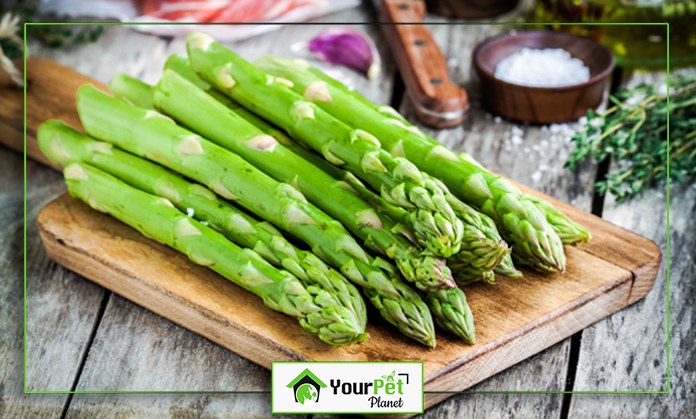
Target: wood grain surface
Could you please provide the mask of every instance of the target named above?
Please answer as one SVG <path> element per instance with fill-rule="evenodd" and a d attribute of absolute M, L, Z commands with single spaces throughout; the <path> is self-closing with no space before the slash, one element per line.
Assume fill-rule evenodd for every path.
<path fill-rule="evenodd" d="M 66 191 L 61 175 L 31 160 L 27 162 L 27 256 L 27 299 L 26 328 L 28 345 L 24 346 L 23 255 L 23 162 L 20 154 L 0 146 L 0 164 L 3 176 L 0 188 L 0 287 L 0 418 L 46 418 L 59 417 L 69 398 L 67 394 L 49 394 L 35 395 L 25 394 L 25 389 L 29 391 L 57 391 L 69 389 L 80 374 L 80 361 L 88 349 L 88 339 L 97 318 L 100 304 L 107 291 L 58 265 L 49 258 L 40 239 L 36 222 L 37 213 L 47 203 Z M 24 380 L 24 348 L 26 349 L 27 374 Z"/>
<path fill-rule="evenodd" d="M 642 300 L 585 330 L 582 334 L 575 387 L 579 391 L 667 391 L 669 382 L 669 393 L 639 396 L 630 394 L 602 395 L 574 395 L 569 410 L 569 417 L 596 418 L 693 418 L 696 413 L 696 397 L 693 384 L 696 380 L 696 353 L 694 345 L 696 341 L 696 307 L 690 303 L 696 296 L 696 264 L 696 240 L 693 233 L 696 229 L 696 185 L 671 185 L 668 203 L 665 187 L 657 187 L 646 192 L 643 196 L 618 205 L 610 196 L 606 201 L 603 217 L 619 225 L 653 239 L 667 256 L 668 241 L 670 249 L 669 279 L 666 262 L 661 265 L 653 290 Z M 666 80 L 666 73 L 637 72 L 627 77 L 626 85 L 634 87 L 643 82 L 653 83 Z M 671 78 L 680 73 L 696 74 L 695 68 L 672 72 Z M 670 339 L 668 352 L 667 340 L 668 330 Z"/>
<path fill-rule="evenodd" d="M 264 391 L 268 372 L 249 361 L 122 298 L 117 297 L 53 263 L 40 264 L 32 271 L 30 258 L 27 285 L 30 292 L 29 314 L 52 299 L 67 300 L 70 308 L 92 312 L 77 322 L 56 310 L 55 315 L 42 316 L 46 332 L 28 335 L 26 349 L 38 348 L 32 361 L 27 363 L 27 386 L 34 390 L 68 390 L 47 387 L 47 376 L 86 391 L 106 388 L 168 390 L 182 376 L 180 387 L 208 389 L 208 382 L 217 390 L 226 391 L 226 383 L 239 382 L 233 389 Z M 2 200 L 0 270 L 1 321 L 10 327 L 0 327 L 0 417 L 14 418 L 171 417 L 199 417 L 222 418 L 270 417 L 270 395 L 191 394 L 187 395 L 81 394 L 73 395 L 24 395 L 22 374 L 21 257 L 22 156 L 0 148 L 0 160 L 5 182 L 0 188 Z M 688 190 L 672 190 L 671 220 L 672 224 L 671 314 L 672 358 L 672 393 L 668 395 L 645 395 L 459 394 L 429 410 L 422 417 L 479 417 L 484 418 L 691 417 L 696 407 L 690 384 L 694 379 L 692 332 L 696 317 L 690 303 L 696 296 L 696 290 L 692 285 L 695 244 L 688 239 L 696 209 L 695 201 L 677 197 L 694 195 Z M 569 338 L 471 388 L 475 391 L 529 391 L 590 390 L 601 384 L 609 390 L 647 390 L 644 382 L 665 383 L 665 295 L 653 296 L 667 291 L 664 265 L 653 292 L 646 298 L 584 331 L 597 337 L 582 339 L 580 367 L 568 358 L 572 346 Z M 596 167 L 588 164 L 573 174 L 561 168 L 569 149 L 567 127 L 553 128 L 518 125 L 487 115 L 474 105 L 469 118 L 461 128 L 433 133 L 456 150 L 466 151 L 493 170 L 589 212 Z M 123 27 L 108 27 L 98 43 L 58 49 L 48 48 L 30 39 L 31 55 L 51 58 L 105 83 L 114 72 L 122 71 L 151 83 L 156 82 L 166 55 L 185 51 L 183 42 L 140 34 Z M 494 26 L 431 26 L 430 29 L 447 59 L 452 80 L 470 89 L 469 53 L 477 43 L 501 30 Z M 295 26 L 229 45 L 251 59 L 269 52 L 287 54 L 290 45 L 322 31 L 323 26 Z M 664 199 L 658 191 L 655 196 L 621 205 L 612 221 L 653 238 L 664 250 L 667 228 L 650 230 L 649 214 L 665 212 Z M 394 66 L 379 29 L 358 27 L 371 35 L 382 53 L 384 76 L 369 82 L 345 70 L 358 90 L 381 103 L 391 102 Z M 41 205 L 64 191 L 59 174 L 28 161 L 28 192 Z M 329 16 L 325 22 L 367 21 L 375 18 L 367 7 Z M 29 205 L 28 246 L 34 241 L 41 252 L 34 212 Z M 80 348 L 72 349 L 59 337 L 62 331 L 76 331 L 74 341 L 82 340 Z M 79 304 L 89 298 L 91 288 L 101 290 L 106 297 L 103 308 L 98 298 L 92 306 Z M 201 357 L 181 362 L 188 349 L 199 351 Z M 40 361 L 62 354 L 64 366 Z M 521 130 L 522 143 L 511 142 L 514 128 Z M 116 327 L 120 318 L 129 318 L 128 327 Z M 70 277 L 73 287 L 52 279 Z M 661 368 L 637 368 L 657 361 Z M 568 374 L 577 372 L 576 386 Z M 634 368 L 627 372 L 631 354 Z M 56 283 L 50 291 L 43 284 Z M 445 21 L 430 16 L 427 21 Z M 402 109 L 408 111 L 408 100 Z"/>
<path fill-rule="evenodd" d="M 602 220 L 568 206 L 564 211 L 594 231 L 594 254 L 574 249 L 568 249 L 569 268 L 562 280 L 550 288 L 539 288 L 544 276 L 528 273 L 523 280 L 501 280 L 496 287 L 474 286 L 467 290 L 472 306 L 477 307 L 477 296 L 482 295 L 478 306 L 488 308 L 479 319 L 477 350 L 464 350 L 458 342 L 446 341 L 430 353 L 378 327 L 373 331 L 371 340 L 357 350 L 325 348 L 312 343 L 289 318 L 280 319 L 265 315 L 262 305 L 246 307 L 251 297 L 221 283 L 211 278 L 216 276 L 202 269 L 186 274 L 187 259 L 181 257 L 179 265 L 170 265 L 177 258 L 170 249 L 149 249 L 149 242 L 142 246 L 135 238 L 107 224 L 103 216 L 87 222 L 90 211 L 80 211 L 81 207 L 67 197 L 44 209 L 39 218 L 41 233 L 50 255 L 61 264 L 138 303 L 266 367 L 274 360 L 425 360 L 426 388 L 430 391 L 462 390 L 551 345 L 627 304 L 633 282 L 640 283 L 643 276 L 633 274 L 620 256 L 608 264 L 601 258 L 605 242 L 614 244 L 611 238 L 620 234 L 629 239 L 622 248 L 624 252 L 638 257 L 638 266 L 629 268 L 646 270 L 645 280 L 652 280 L 650 266 L 659 264 L 659 253 L 649 241 L 625 234 Z M 27 70 L 38 77 L 41 71 L 52 73 L 56 79 L 79 79 L 66 67 L 49 67 L 49 61 L 29 61 Z M 426 404 L 431 405 L 447 396 L 429 396 Z M 520 308 L 529 301 L 537 302 L 530 310 Z M 577 292 L 563 295 L 564 286 Z M 227 302 L 231 310 L 218 310 Z M 389 357 L 384 356 L 386 347 L 390 347 Z M 545 306 L 539 301 L 551 301 L 551 305 Z M 487 324 L 489 317 L 499 321 Z M 633 250 L 633 245 L 647 249 Z M 256 313 L 253 317 L 238 315 Z M 30 119 L 27 125 L 35 129 Z M 57 103 L 69 101 L 58 98 Z M 524 334 L 529 340 L 519 339 Z M 396 346 L 405 350 L 392 350 Z M 507 282 L 508 290 L 502 290 Z"/>
<path fill-rule="evenodd" d="M 514 280 L 499 278 L 495 286 L 480 284 L 467 287 L 467 298 L 477 320 L 477 345 L 468 346 L 446 335 L 438 335 L 438 347 L 430 351 L 408 340 L 379 320 L 367 326 L 371 337 L 366 343 L 345 348 L 331 348 L 303 332 L 293 319 L 267 309 L 261 301 L 211 271 L 191 263 L 185 256 L 144 237 L 136 231 L 106 215 L 95 212 L 83 203 L 65 195 L 43 208 L 38 217 L 39 228 L 49 255 L 60 264 L 193 331 L 202 335 L 269 369 L 272 361 L 304 360 L 381 361 L 424 361 L 426 391 L 451 391 L 462 390 L 540 351 L 625 306 L 634 280 L 631 272 L 578 248 L 567 248 L 568 267 L 564 274 L 544 275 L 526 271 L 524 278 Z M 595 236 L 622 234 L 629 236 L 631 244 L 622 250 L 634 254 L 634 247 L 648 247 L 654 254 L 640 266 L 659 263 L 660 253 L 651 241 L 598 220 L 599 228 L 593 229 Z M 426 408 L 448 397 L 446 393 L 426 396 Z M 574 219 L 580 211 L 574 210 L 567 214 Z"/>

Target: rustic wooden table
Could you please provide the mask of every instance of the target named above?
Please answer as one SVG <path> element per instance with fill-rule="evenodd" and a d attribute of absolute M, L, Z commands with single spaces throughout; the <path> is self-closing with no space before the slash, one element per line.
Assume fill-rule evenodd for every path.
<path fill-rule="evenodd" d="M 0 418 L 175 417 L 179 418 L 270 417 L 270 372 L 134 304 L 53 263 L 47 256 L 37 232 L 35 219 L 40 208 L 66 190 L 60 174 L 29 160 L 27 164 L 27 290 L 26 339 L 23 343 L 22 299 L 23 193 L 22 156 L 0 146 L 0 166 L 5 177 L 0 186 Z M 670 193 L 671 279 L 669 288 L 671 349 L 667 352 L 667 299 L 666 262 L 662 267 L 654 288 L 646 298 L 533 357 L 475 386 L 472 391 L 658 391 L 667 389 L 667 359 L 669 354 L 671 393 L 656 395 L 625 394 L 605 395 L 579 394 L 460 394 L 425 412 L 424 417 L 662 418 L 695 417 L 696 348 L 696 319 L 695 242 L 696 187 L 674 187 Z M 454 149 L 468 152 L 488 168 L 655 240 L 667 255 L 667 204 L 664 190 L 652 190 L 641 198 L 618 206 L 611 200 L 594 196 L 592 187 L 598 168 L 587 164 L 575 173 L 562 168 L 569 151 L 574 124 L 548 127 L 525 126 L 492 117 L 477 106 L 475 85 L 470 82 L 470 54 L 477 43 L 506 29 L 500 26 L 434 26 L 429 27 L 445 54 L 453 79 L 466 87 L 475 99 L 466 122 L 458 128 L 430 133 Z M 54 50 L 30 43 L 31 54 L 49 57 L 105 83 L 118 70 L 154 83 L 168 54 L 185 52 L 184 42 L 148 36 L 123 27 L 109 27 L 97 43 Z M 394 104 L 413 120 L 413 113 L 379 28 L 363 27 L 374 38 L 384 57 L 383 76 L 371 82 L 352 74 L 355 87 L 374 101 Z M 267 53 L 290 54 L 290 45 L 311 37 L 327 26 L 293 26 L 229 46 L 250 60 Z M 27 391 L 247 391 L 255 394 L 23 394 Z M 374 18 L 368 8 L 351 10 L 324 18 L 322 22 L 368 22 Z M 664 74 L 640 74 L 625 78 L 625 83 L 664 78 Z"/>

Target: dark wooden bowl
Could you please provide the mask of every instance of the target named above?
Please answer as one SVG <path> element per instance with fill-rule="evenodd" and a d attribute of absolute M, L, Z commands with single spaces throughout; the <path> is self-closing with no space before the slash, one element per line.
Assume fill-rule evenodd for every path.
<path fill-rule="evenodd" d="M 567 33 L 544 31 L 527 31 L 514 34 L 505 34 L 488 39 L 477 47 L 473 54 L 472 64 L 479 77 L 483 106 L 491 112 L 510 119 L 542 124 L 558 123 L 576 120 L 585 115 L 588 109 L 595 109 L 601 103 L 607 80 L 614 67 L 614 61 L 610 50 L 592 40 Z M 569 52 L 573 57 L 581 60 L 590 69 L 590 79 L 586 82 L 572 86 L 547 88 L 523 86 L 505 82 L 494 77 L 495 69 L 500 60 L 526 47 L 536 49 L 561 48 Z"/>

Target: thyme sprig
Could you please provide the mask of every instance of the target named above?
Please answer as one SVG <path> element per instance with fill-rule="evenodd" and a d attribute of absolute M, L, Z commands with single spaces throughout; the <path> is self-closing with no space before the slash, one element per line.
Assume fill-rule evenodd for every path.
<path fill-rule="evenodd" d="M 696 173 L 696 76 L 678 76 L 671 79 L 668 93 L 666 83 L 644 84 L 632 89 L 621 89 L 609 99 L 614 106 L 602 113 L 589 110 L 586 124 L 571 140 L 577 145 L 564 165 L 574 171 L 580 162 L 590 159 L 600 163 L 610 156 L 616 162 L 617 171 L 607 173 L 604 179 L 596 183 L 595 188 L 602 196 L 608 192 L 615 196 L 619 203 L 635 195 L 642 196 L 645 190 L 667 179 L 668 160 L 670 180 L 681 184 L 693 178 Z M 667 123 L 669 117 L 669 146 L 667 140 Z M 666 101 L 669 94 L 669 109 Z"/>

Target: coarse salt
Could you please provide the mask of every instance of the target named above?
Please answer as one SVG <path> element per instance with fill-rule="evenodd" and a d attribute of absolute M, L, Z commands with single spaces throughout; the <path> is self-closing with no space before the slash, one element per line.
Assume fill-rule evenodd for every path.
<path fill-rule="evenodd" d="M 557 87 L 577 85 L 588 81 L 590 77 L 589 69 L 580 59 L 574 58 L 566 51 L 560 48 L 552 49 L 536 49 L 525 48 L 504 58 L 497 65 L 495 71 L 495 77 L 500 80 L 519 85 L 538 87 Z"/>

